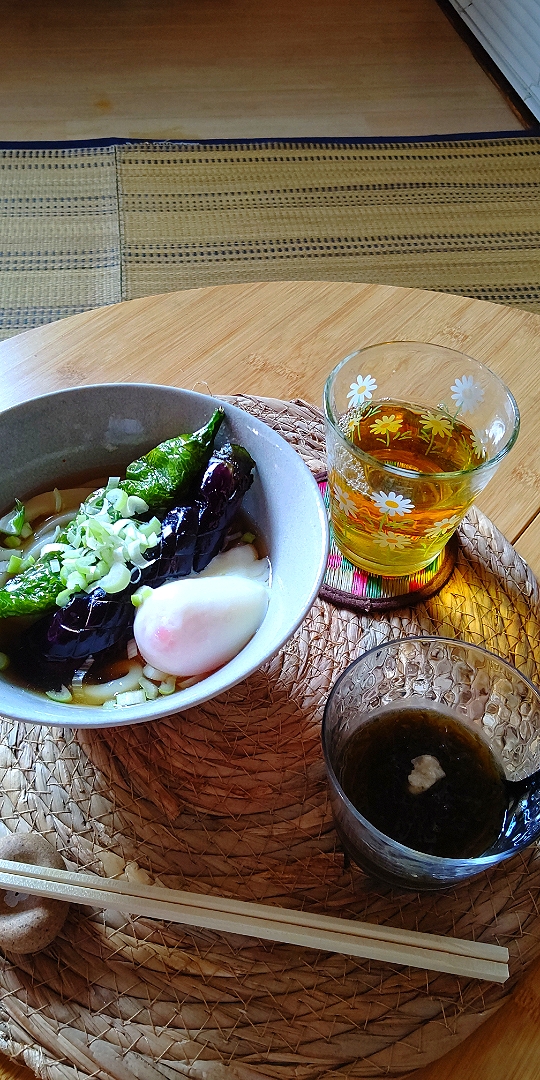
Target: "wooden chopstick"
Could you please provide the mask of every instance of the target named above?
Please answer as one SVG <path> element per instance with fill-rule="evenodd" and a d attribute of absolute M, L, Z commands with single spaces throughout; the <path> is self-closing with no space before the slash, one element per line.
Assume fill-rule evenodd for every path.
<path fill-rule="evenodd" d="M 236 914 L 240 909 L 243 914 L 265 919 L 270 915 L 276 921 L 308 926 L 314 929 L 333 929 L 337 931 L 356 929 L 361 936 L 400 943 L 409 943 L 409 939 L 426 947 L 457 954 L 496 960 L 508 960 L 508 950 L 491 944 L 410 931 L 374 924 L 356 922 L 294 910 L 203 894 L 194 893 L 135 883 L 125 879 L 111 879 L 93 875 L 41 867 L 10 861 L 0 860 L 0 874 L 25 875 L 25 877 L 98 890 L 106 889 L 124 896 L 163 900 L 169 903 L 188 904 L 193 907 Z M 5 884 L 0 875 L 0 885 Z"/>
<path fill-rule="evenodd" d="M 265 905 L 139 884 L 123 879 L 111 879 L 4 860 L 0 860 L 0 888 L 98 907 L 115 909 L 127 914 L 138 915 L 328 951 L 504 983 L 508 975 L 508 950 L 499 946 L 337 918 Z"/>

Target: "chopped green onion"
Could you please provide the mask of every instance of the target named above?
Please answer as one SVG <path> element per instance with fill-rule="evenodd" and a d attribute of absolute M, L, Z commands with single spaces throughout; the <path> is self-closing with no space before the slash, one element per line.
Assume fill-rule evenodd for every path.
<path fill-rule="evenodd" d="M 4 652 L 0 652 L 0 671 L 5 670 L 9 665 L 10 661 L 8 656 Z"/>
<path fill-rule="evenodd" d="M 101 578 L 99 582 L 100 587 L 108 594 L 114 594 L 123 591 L 129 584 L 131 580 L 131 573 L 128 567 L 122 563 L 114 563 L 108 574 Z"/>
<path fill-rule="evenodd" d="M 39 557 L 48 559 L 51 573 L 59 575 L 62 590 L 56 600 L 57 607 L 65 607 L 73 595 L 81 591 L 88 592 L 99 585 L 108 594 L 120 593 L 130 585 L 133 567 L 142 569 L 149 563 L 144 554 L 158 543 L 162 525 L 156 516 L 149 522 L 138 522 L 136 515 L 146 514 L 149 508 L 146 500 L 117 486 L 121 482 L 116 478 L 111 478 L 106 488 L 89 496 L 71 522 L 62 531 L 58 526 L 49 542 L 42 545 Z M 32 535 L 32 530 L 25 518 L 25 510 L 22 503 L 17 503 L 16 508 L 3 518 L 0 524 L 6 538 L 6 547 L 0 549 L 7 566 L 3 570 L 12 576 L 32 565 L 12 558 L 11 553 L 15 548 L 24 561 L 19 534 Z M 55 490 L 56 507 L 60 510 L 61 495 Z"/>
<path fill-rule="evenodd" d="M 247 531 L 249 532 L 246 532 L 242 535 L 241 540 L 246 543 L 251 544 L 255 539 L 256 538 L 254 533 Z"/>
<path fill-rule="evenodd" d="M 146 502 L 142 498 L 132 495 L 128 497 L 126 509 L 126 516 L 132 518 L 138 513 L 146 513 L 149 508 Z"/>
<path fill-rule="evenodd" d="M 135 608 L 139 608 L 144 602 L 152 593 L 153 589 L 149 586 L 142 586 L 134 592 L 131 597 L 131 602 Z"/>
<path fill-rule="evenodd" d="M 116 512 L 121 515 L 125 513 L 128 503 L 129 496 L 125 490 L 117 488 L 107 492 L 107 500 L 114 508 Z"/>
<path fill-rule="evenodd" d="M 107 491 L 104 503 L 89 516 L 88 511 L 92 496 L 83 506 L 77 516 L 67 529 L 65 536 L 68 542 L 61 555 L 62 565 L 60 577 L 68 590 L 77 585 L 77 579 L 69 576 L 75 572 L 83 575 L 85 583 L 79 587 L 87 589 L 94 585 L 99 585 L 108 593 L 120 592 L 130 584 L 132 566 L 141 568 L 147 564 L 144 553 L 158 542 L 161 524 L 156 517 L 151 523 L 138 523 L 130 514 L 147 511 L 148 507 L 145 501 L 137 496 L 128 496 L 124 489 L 112 488 Z"/>
<path fill-rule="evenodd" d="M 135 540 L 127 545 L 127 553 L 129 560 L 133 565 L 141 568 L 146 565 L 146 561 L 140 550 L 140 540 Z"/>
<path fill-rule="evenodd" d="M 170 678 L 160 683 L 158 690 L 159 694 L 166 696 L 171 694 L 175 691 L 176 687 L 176 680 L 174 677 L 170 677 Z"/>
<path fill-rule="evenodd" d="M 154 516 L 149 522 L 139 524 L 138 529 L 144 535 L 148 537 L 156 533 L 159 535 L 161 531 L 161 523 L 158 518 Z"/>
<path fill-rule="evenodd" d="M 72 695 L 70 691 L 66 686 L 62 685 L 60 691 L 51 690 L 46 692 L 46 696 L 52 700 L 57 702 L 64 703 L 68 703 L 72 701 Z"/>
<path fill-rule="evenodd" d="M 86 579 L 80 572 L 74 571 L 68 575 L 66 586 L 72 592 L 75 590 L 83 590 L 86 586 Z"/>
<path fill-rule="evenodd" d="M 158 687 L 152 682 L 142 676 L 141 676 L 139 680 L 139 684 L 145 695 L 148 700 L 153 700 L 158 697 Z"/>

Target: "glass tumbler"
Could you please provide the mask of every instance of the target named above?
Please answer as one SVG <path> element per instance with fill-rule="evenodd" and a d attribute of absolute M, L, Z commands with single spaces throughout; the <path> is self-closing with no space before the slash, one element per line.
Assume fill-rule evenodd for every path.
<path fill-rule="evenodd" d="M 512 394 L 498 377 L 478 361 L 452 349 L 426 343 L 401 341 L 372 345 L 349 355 L 329 374 L 324 393 L 331 520 L 336 543 L 346 558 L 356 566 L 374 575 L 401 576 L 414 574 L 429 565 L 439 554 L 474 501 L 516 441 L 519 429 L 519 412 Z"/>
<path fill-rule="evenodd" d="M 370 650 L 349 665 L 335 683 L 327 700 L 322 725 L 322 743 L 335 827 L 349 856 L 367 872 L 399 886 L 415 889 L 437 889 L 456 884 L 492 868 L 538 839 L 540 832 L 540 694 L 533 684 L 508 662 L 481 647 L 457 640 L 428 636 L 388 641 Z M 417 851 L 381 832 L 358 810 L 342 788 L 348 742 L 361 727 L 401 708 L 435 710 L 470 729 L 487 745 L 504 776 L 507 808 L 498 838 L 479 856 L 463 858 L 438 856 Z M 392 800 L 393 791 L 382 793 Z"/>

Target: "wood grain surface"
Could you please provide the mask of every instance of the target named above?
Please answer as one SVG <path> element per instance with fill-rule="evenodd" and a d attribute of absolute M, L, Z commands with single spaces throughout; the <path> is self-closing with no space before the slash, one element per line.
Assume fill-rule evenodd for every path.
<path fill-rule="evenodd" d="M 540 381 L 537 376 L 540 352 L 540 316 L 463 297 L 376 285 L 326 282 L 279 282 L 215 287 L 144 298 L 84 313 L 12 338 L 0 344 L 0 408 L 6 408 L 26 398 L 70 386 L 103 381 L 145 381 L 171 384 L 213 393 L 248 393 L 293 399 L 299 397 L 320 405 L 324 379 L 334 364 L 355 348 L 390 338 L 424 340 L 457 348 L 485 362 L 506 381 L 516 398 L 522 414 L 522 429 L 516 446 L 478 503 L 516 546 L 536 572 L 540 574 L 540 470 L 537 460 L 540 437 Z M 415 1075 L 418 1080 L 538 1080 L 540 977 L 538 968 L 530 972 L 506 1006 L 460 1047 Z M 24 1076 L 8 1063 L 0 1066 L 0 1079 Z"/>
<path fill-rule="evenodd" d="M 0 66 L 0 140 L 48 140 L 129 137 L 182 139 L 402 135 L 520 129 L 522 125 L 433 0 L 379 0 L 375 4 L 351 0 L 269 0 L 264 5 L 242 0 L 203 0 L 197 4 L 175 0 L 94 0 L 92 4 L 4 0 L 2 8 L 2 62 Z"/>
<path fill-rule="evenodd" d="M 540 548 L 529 542 L 536 534 L 532 524 L 540 509 L 540 468 L 538 461 L 540 382 L 533 374 L 540 355 L 540 317 L 532 313 L 459 296 L 378 285 L 322 282 L 278 282 L 213 287 L 149 297 L 87 312 L 6 340 L 0 347 L 3 376 L 0 391 L 0 407 L 5 408 L 25 398 L 67 386 L 103 381 L 147 381 L 167 383 L 217 394 L 242 393 L 309 400 L 320 405 L 326 375 L 337 362 L 354 349 L 383 340 L 396 339 L 424 340 L 458 349 L 481 360 L 501 376 L 513 392 L 521 412 L 521 429 L 517 444 L 479 500 L 480 506 L 519 550 L 527 548 L 529 565 L 540 574 Z"/>

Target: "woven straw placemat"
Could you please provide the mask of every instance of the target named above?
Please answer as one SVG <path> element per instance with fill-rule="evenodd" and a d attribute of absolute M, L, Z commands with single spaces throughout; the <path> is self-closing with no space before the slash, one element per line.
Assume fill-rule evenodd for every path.
<path fill-rule="evenodd" d="M 73 907 L 61 935 L 43 953 L 26 957 L 6 956 L 0 967 L 0 1049 L 25 1061 L 47 1080 L 162 1080 L 351 1080 L 362 1077 L 403 1076 L 452 1049 L 497 1009 L 540 949 L 540 859 L 534 847 L 467 885 L 423 896 L 372 883 L 356 867 L 346 867 L 331 822 L 320 742 L 320 720 L 325 699 L 336 676 L 368 646 L 401 635 L 435 632 L 487 645 L 535 679 L 540 658 L 540 607 L 537 583 L 528 568 L 489 521 L 473 509 L 462 527 L 456 570 L 439 595 L 418 606 L 390 614 L 360 615 L 319 601 L 286 647 L 247 681 L 197 709 L 146 725 L 80 732 L 1 722 L 0 793 L 4 831 L 39 830 L 57 846 L 70 867 L 182 888 L 508 945 L 511 977 L 505 986 L 356 959 L 106 912 Z M 324 461 L 321 413 L 308 404 L 235 397 L 234 402 L 263 418 L 294 444 L 315 472 Z"/>
<path fill-rule="evenodd" d="M 112 139 L 107 144 L 0 146 L 0 216 L 2 220 L 0 338 L 92 307 L 148 295 L 207 285 L 283 280 L 364 281 L 450 292 L 540 311 L 539 232 L 540 136 L 517 133 L 399 139 L 301 139 L 204 142 L 125 141 Z"/>

